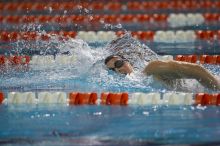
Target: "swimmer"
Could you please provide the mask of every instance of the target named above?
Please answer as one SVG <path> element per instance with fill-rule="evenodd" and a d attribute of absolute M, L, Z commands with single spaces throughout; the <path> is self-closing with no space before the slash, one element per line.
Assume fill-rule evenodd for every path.
<path fill-rule="evenodd" d="M 191 63 L 175 61 L 162 61 L 158 60 L 159 56 L 151 50 L 145 46 L 141 46 L 141 44 L 129 35 L 126 35 L 122 37 L 112 41 L 107 47 L 113 54 L 105 58 L 105 64 L 108 69 L 115 71 L 122 74 L 131 74 L 134 70 L 139 68 L 144 75 L 150 76 L 164 84 L 168 87 L 172 87 L 177 84 L 179 79 L 195 79 L 199 82 L 205 87 L 214 90 L 220 90 L 220 83 L 218 79 L 207 70 L 200 65 Z M 143 64 L 144 61 L 144 66 Z"/>

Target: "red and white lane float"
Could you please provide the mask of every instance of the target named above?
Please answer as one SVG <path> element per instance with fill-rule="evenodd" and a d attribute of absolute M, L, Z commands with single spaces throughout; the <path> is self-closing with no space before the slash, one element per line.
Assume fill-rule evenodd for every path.
<path fill-rule="evenodd" d="M 169 92 L 171 93 L 166 93 L 161 96 L 161 94 L 159 93 L 136 93 L 132 94 L 132 98 L 131 98 L 129 103 L 131 104 L 144 105 L 192 105 L 193 103 L 193 94 L 187 93 L 175 93 Z"/>
<path fill-rule="evenodd" d="M 34 92 L 10 92 L 9 94 L 8 92 L 7 103 L 8 104 L 35 104 L 37 103 L 36 96 Z"/>
<path fill-rule="evenodd" d="M 195 104 L 204 106 L 213 105 L 219 106 L 220 104 L 220 94 L 211 94 L 203 93 L 199 93 L 195 95 Z"/>
<path fill-rule="evenodd" d="M 100 2 L 86 0 L 88 1 L 78 2 L 69 1 L 65 2 L 45 2 L 41 3 L 36 1 L 37 2 L 8 2 L 0 3 L 0 6 L 1 10 L 12 12 L 16 12 L 18 11 L 20 12 L 25 11 L 23 12 L 30 11 L 46 11 L 51 10 L 56 12 L 57 11 L 62 11 L 66 10 L 70 11 L 74 11 L 79 9 L 79 5 L 82 8 L 90 9 L 94 11 L 109 11 L 113 12 L 128 11 L 139 11 L 162 10 L 160 9 L 166 10 L 170 9 L 179 10 L 185 10 L 191 11 L 189 10 L 212 9 L 216 9 L 220 8 L 220 2 L 218 1 L 204 0 L 200 1 L 188 0 L 181 1 L 177 0 L 170 0 L 169 2 L 163 1 L 130 1 L 126 3 L 122 1 L 118 0 L 114 0 L 114 2 L 108 1 L 98 1 Z"/>
<path fill-rule="evenodd" d="M 152 105 L 188 105 L 211 106 L 220 106 L 220 93 L 215 93 L 211 94 L 207 93 L 201 93 L 193 94 L 195 93 L 174 92 L 158 93 L 160 92 L 142 93 L 129 93 L 131 94 L 125 92 L 119 93 L 104 92 L 99 95 L 95 92 L 72 92 L 68 93 L 64 92 L 48 92 L 10 92 L 6 94 L 0 91 L 0 104 L 9 104 L 7 105 L 16 104 L 40 104 L 38 105 L 45 104 L 54 104 L 71 105 L 69 106 L 78 105 L 119 105 L 123 106 L 130 105 L 137 105 L 141 106 Z"/>
<path fill-rule="evenodd" d="M 166 105 L 168 102 L 168 105 L 192 105 L 193 103 L 193 94 L 189 93 L 165 93 L 163 96 L 163 101 Z"/>
<path fill-rule="evenodd" d="M 81 31 L 77 32 L 71 31 L 47 32 L 46 33 L 32 32 L 11 32 L 3 31 L 1 32 L 0 33 L 0 42 L 11 42 L 23 40 L 28 41 L 35 41 L 37 40 L 48 41 L 52 39 L 57 38 L 60 40 L 66 40 L 72 38 L 76 38 L 81 39 L 88 42 L 108 42 L 118 37 L 122 36 L 125 32 L 121 31 L 113 32 L 115 31 Z M 220 30 L 216 31 L 210 31 L 200 30 L 196 31 L 190 30 L 184 31 L 180 30 L 176 31 L 169 30 L 167 31 L 134 31 L 130 32 L 132 36 L 142 41 L 164 42 L 165 43 L 179 43 L 194 42 L 198 40 L 209 41 L 214 41 L 219 39 L 220 37 Z"/>
<path fill-rule="evenodd" d="M 101 104 L 106 105 L 127 105 L 128 103 L 128 95 L 129 97 L 128 93 L 101 93 Z"/>
<path fill-rule="evenodd" d="M 66 104 L 67 102 L 67 94 L 64 92 L 39 92 L 38 95 L 38 104 Z"/>
<path fill-rule="evenodd" d="M 160 56 L 159 59 L 159 60 L 166 61 L 172 61 L 173 60 L 173 56 L 171 55 L 162 55 L 164 56 Z"/>
<path fill-rule="evenodd" d="M 47 55 L 43 56 L 39 55 L 29 56 L 8 56 L 0 55 L 0 66 L 9 65 L 15 66 L 20 65 L 35 65 L 40 66 L 59 65 L 74 65 L 74 64 L 77 60 L 77 56 L 73 55 L 56 55 L 55 57 L 51 55 Z M 171 61 L 173 60 L 187 62 L 191 63 L 210 64 L 219 65 L 220 63 L 220 55 L 178 55 L 174 57 L 171 55 L 163 55 L 165 56 L 160 56 L 159 60 L 166 61 Z"/>
<path fill-rule="evenodd" d="M 205 21 L 205 19 L 203 15 L 199 13 L 195 14 L 191 13 L 187 14 L 180 14 L 182 13 L 178 14 L 173 13 L 169 15 L 167 19 L 168 23 L 171 27 L 178 27 L 189 26 L 200 25 L 204 23 Z"/>
<path fill-rule="evenodd" d="M 5 15 L 7 16 L 0 15 L 0 23 L 7 24 L 15 25 L 16 24 L 57 24 L 61 25 L 84 24 L 90 24 L 90 25 L 99 27 L 101 23 L 99 22 L 102 22 L 114 24 L 122 23 L 123 24 L 143 23 L 148 24 L 166 24 L 163 26 L 167 26 L 175 28 L 175 27 L 196 26 L 205 24 L 206 25 L 211 25 L 216 24 L 219 22 L 220 14 L 216 13 L 185 13 L 187 14 L 181 13 L 172 13 L 168 15 L 166 14 L 118 14 L 120 15 L 110 14 L 112 15 L 107 14 L 83 15 L 53 15 L 55 16 L 47 15 L 37 15 L 39 16 L 31 15 L 24 15 L 20 16 L 16 15 Z"/>
<path fill-rule="evenodd" d="M 87 104 L 92 105 L 98 104 L 97 103 L 98 96 L 97 93 L 91 92 L 93 93 L 84 93 L 76 92 L 73 92 L 69 93 L 69 102 L 68 100 L 69 105 L 83 105 Z"/>
<path fill-rule="evenodd" d="M 220 63 L 220 55 L 199 55 L 201 56 L 193 55 L 177 55 L 175 58 L 176 61 L 180 61 L 193 63 L 208 64 L 212 64 L 219 65 Z"/>
<path fill-rule="evenodd" d="M 198 59 L 198 56 L 196 55 L 177 55 L 175 58 L 176 61 L 180 61 L 192 63 L 197 63 Z"/>
<path fill-rule="evenodd" d="M 195 32 L 190 30 L 186 30 L 188 31 L 156 31 L 155 35 L 154 36 L 154 42 L 160 42 L 173 43 L 190 42 L 195 42 L 197 38 Z"/>
<path fill-rule="evenodd" d="M 120 23 L 125 24 L 142 23 L 154 25 L 159 24 L 163 24 L 163 26 L 169 26 L 175 28 L 175 27 L 196 26 L 206 24 L 206 25 L 213 24 L 217 24 L 219 20 L 220 16 L 220 14 L 216 13 L 186 13 L 188 14 L 180 13 L 172 13 L 170 14 L 121 14 L 117 15 L 113 14 L 109 15 L 109 14 L 102 15 L 97 14 L 93 15 L 53 15 L 55 16 L 47 15 L 37 15 L 39 16 L 31 15 L 25 15 L 21 16 L 15 15 L 8 15 L 6 16 L 0 15 L 0 23 L 7 24 L 13 24 L 11 25 L 20 24 L 54 24 L 65 25 L 82 24 L 80 25 L 88 24 L 94 26 L 100 26 L 101 22 L 116 24 Z"/>
<path fill-rule="evenodd" d="M 37 40 L 48 41 L 57 36 L 58 39 L 63 40 L 69 39 L 71 38 L 75 38 L 75 37 L 77 33 L 73 31 L 63 31 L 55 32 L 53 31 L 45 33 L 37 32 L 23 32 L 9 31 L 11 32 L 6 31 L 2 31 L 1 33 L 0 31 L 0 42 L 11 42 L 24 40 L 27 41 L 35 41 Z"/>
<path fill-rule="evenodd" d="M 162 102 L 160 93 L 133 93 L 131 98 L 129 100 L 129 104 L 140 105 L 144 105 L 160 104 L 164 103 Z"/>
<path fill-rule="evenodd" d="M 0 91 L 0 104 L 2 104 L 4 100 L 4 93 Z"/>
<path fill-rule="evenodd" d="M 29 64 L 31 58 L 29 57 L 31 56 L 25 56 L 27 55 L 23 56 L 8 56 L 0 55 L 0 65 L 7 65 L 5 64 L 10 65 L 25 65 Z"/>
<path fill-rule="evenodd" d="M 200 63 L 203 64 L 220 64 L 220 55 L 201 55 L 200 58 Z"/>
<path fill-rule="evenodd" d="M 112 40 L 116 38 L 116 36 L 115 32 L 111 31 L 97 31 L 99 32 L 90 31 L 86 32 L 88 31 L 79 31 L 76 36 L 76 38 L 82 39 L 82 40 L 90 42 L 99 41 L 108 41 Z"/>

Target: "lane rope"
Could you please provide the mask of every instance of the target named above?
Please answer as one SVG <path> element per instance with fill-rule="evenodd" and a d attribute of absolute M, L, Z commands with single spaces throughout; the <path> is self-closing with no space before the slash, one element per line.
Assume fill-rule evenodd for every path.
<path fill-rule="evenodd" d="M 157 92 L 147 93 L 130 93 L 130 94 L 126 92 L 118 93 L 107 92 L 103 92 L 99 95 L 98 93 L 94 92 L 68 92 L 70 93 L 62 92 L 48 92 L 12 92 L 6 93 L 0 92 L 0 103 L 8 105 L 15 104 L 53 104 L 76 105 L 119 105 L 123 106 L 128 105 L 141 105 L 139 106 L 148 105 L 188 105 L 211 106 L 220 106 L 220 93 L 215 93 L 211 94 L 205 93 L 196 93 L 172 92 L 161 93 Z"/>

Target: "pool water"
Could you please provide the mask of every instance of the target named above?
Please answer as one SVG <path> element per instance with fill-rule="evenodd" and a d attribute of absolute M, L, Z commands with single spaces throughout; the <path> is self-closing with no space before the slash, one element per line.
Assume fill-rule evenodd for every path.
<path fill-rule="evenodd" d="M 1 122 L 0 129 L 0 144 L 7 145 L 88 145 L 148 145 L 171 144 L 200 145 L 220 144 L 219 138 L 220 132 L 220 108 L 215 107 L 177 106 L 59 106 L 55 105 L 47 106 L 24 106 L 8 106 L 0 105 L 0 111 L 1 115 L 0 122 Z"/>
<path fill-rule="evenodd" d="M 49 42 L 39 41 L 35 42 L 23 41 L 14 42 L 13 44 L 8 44 L 8 46 L 12 46 L 16 48 L 11 51 L 15 51 L 19 54 L 23 54 L 26 50 L 40 51 L 38 55 L 30 54 L 36 56 L 56 58 L 66 52 L 74 57 L 74 59 L 71 64 L 60 64 L 56 62 L 50 63 L 44 62 L 40 64 L 36 64 L 32 62 L 26 66 L 7 66 L 1 70 L 0 79 L 0 89 L 6 91 L 28 91 L 51 90 L 72 91 L 72 90 L 84 92 L 102 92 L 106 91 L 119 92 L 165 92 L 169 90 L 166 87 L 155 81 L 151 76 L 148 77 L 140 73 L 142 70 L 135 71 L 133 74 L 125 76 L 126 75 L 120 75 L 107 69 L 104 64 L 104 58 L 110 54 L 109 50 L 105 47 L 107 43 L 106 42 L 94 44 L 90 44 L 79 39 L 72 39 L 61 42 L 56 36 Z M 214 92 L 216 91 L 211 91 L 202 87 L 197 81 L 189 79 L 183 86 L 182 91 L 195 93 L 200 92 Z M 220 65 L 202 65 L 216 76 L 219 77 L 220 73 Z M 172 89 L 169 91 L 179 91 L 179 89 Z"/>

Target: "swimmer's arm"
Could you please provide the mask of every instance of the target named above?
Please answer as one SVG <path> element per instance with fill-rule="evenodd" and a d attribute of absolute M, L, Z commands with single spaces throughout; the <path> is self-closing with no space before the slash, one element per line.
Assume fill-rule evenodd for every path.
<path fill-rule="evenodd" d="M 172 61 L 151 61 L 145 68 L 143 72 L 147 75 L 151 75 L 172 80 L 173 79 L 179 79 L 183 78 L 194 79 L 198 80 L 202 85 L 208 88 L 213 89 L 220 89 L 220 84 L 218 80 L 207 70 L 201 66 L 197 64 L 188 63 L 184 62 Z"/>

